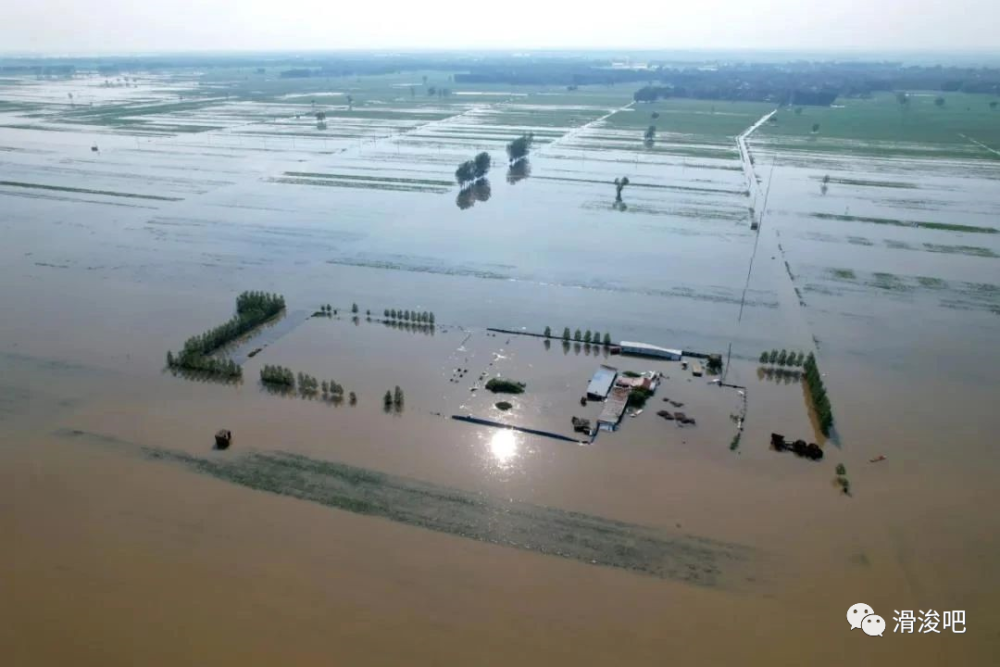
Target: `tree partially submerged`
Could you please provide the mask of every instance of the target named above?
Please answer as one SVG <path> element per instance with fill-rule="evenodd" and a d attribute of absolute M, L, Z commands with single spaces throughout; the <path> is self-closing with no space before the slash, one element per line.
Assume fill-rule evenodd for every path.
<path fill-rule="evenodd" d="M 261 292 L 243 292 L 236 299 L 236 314 L 228 321 L 200 335 L 189 338 L 180 352 L 176 354 L 169 353 L 167 359 L 169 367 L 202 372 L 225 377 L 239 378 L 243 375 L 240 366 L 231 360 L 217 358 L 212 355 L 225 345 L 234 341 L 278 314 L 286 308 L 284 298 L 280 295 Z"/>
<path fill-rule="evenodd" d="M 821 431 L 824 435 L 828 435 L 833 422 L 832 410 L 826 390 L 813 353 L 810 352 L 803 365 L 805 378 L 809 391 L 809 395 L 818 420 Z"/>
<path fill-rule="evenodd" d="M 484 178 L 491 168 L 492 163 L 491 156 L 486 152 L 481 152 L 474 157 L 474 175 L 477 180 Z"/>
<path fill-rule="evenodd" d="M 284 386 L 291 389 L 295 388 L 295 375 L 290 369 L 281 366 L 265 365 L 260 371 L 260 378 L 263 383 L 268 384 Z"/>
<path fill-rule="evenodd" d="M 501 393 L 520 394 L 524 392 L 526 387 L 525 383 L 520 382 L 513 380 L 501 378 L 491 378 L 485 385 L 486 389 L 494 393 Z"/>
<path fill-rule="evenodd" d="M 483 180 L 491 167 L 492 161 L 490 155 L 485 152 L 480 152 L 473 160 L 465 161 L 456 169 L 455 176 L 457 182 L 462 189 L 466 188 L 470 185 Z"/>
<path fill-rule="evenodd" d="M 472 181 L 475 177 L 475 166 L 472 160 L 461 163 L 455 172 L 455 178 L 460 187 L 464 188 L 466 184 Z"/>
<path fill-rule="evenodd" d="M 508 157 L 511 164 L 515 163 L 527 157 L 529 153 L 533 139 L 533 133 L 527 133 L 509 143 L 506 148 Z"/>
<path fill-rule="evenodd" d="M 628 177 L 624 177 L 615 179 L 614 184 L 616 187 L 616 202 L 618 203 L 622 202 L 622 192 L 624 188 L 630 184 Z"/>

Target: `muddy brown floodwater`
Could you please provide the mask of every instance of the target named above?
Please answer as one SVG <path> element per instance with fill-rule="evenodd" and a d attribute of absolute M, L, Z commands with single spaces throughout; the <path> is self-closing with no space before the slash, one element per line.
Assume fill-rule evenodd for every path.
<path fill-rule="evenodd" d="M 473 144 L 496 152 L 539 111 L 517 101 L 458 110 L 434 122 L 408 117 L 406 129 L 368 144 L 353 139 L 247 138 L 260 124 L 154 137 L 143 143 L 108 133 L 93 156 L 91 130 L 0 127 L 3 177 L 0 212 L 0 662 L 12 665 L 535 664 L 986 665 L 1000 653 L 1000 524 L 992 416 L 1000 389 L 998 260 L 1000 200 L 997 165 L 771 155 L 765 142 L 749 141 L 758 164 L 774 164 L 760 235 L 751 231 L 737 146 L 671 155 L 669 138 L 648 154 L 601 142 L 614 130 L 593 121 L 623 104 L 618 99 L 578 111 L 533 153 L 527 179 L 492 178 L 490 198 L 462 211 L 442 185 Z M 286 316 L 237 348 L 244 380 L 228 384 L 182 377 L 163 370 L 164 352 L 231 316 L 235 296 L 245 288 L 281 292 L 290 306 Z M 597 418 L 600 403 L 578 404 L 597 365 L 666 376 L 642 414 L 586 445 L 451 420 L 465 414 L 572 436 L 571 416 Z M 606 331 L 613 338 L 727 355 L 726 382 L 746 388 L 747 421 L 738 446 L 731 446 L 743 397 L 671 362 L 610 355 L 602 348 L 489 332 L 487 327 L 541 329 Z M 773 347 L 816 352 L 836 418 L 829 441 L 813 432 L 801 383 L 760 373 L 757 357 Z M 894 610 L 965 610 L 966 634 L 864 636 L 847 628 L 846 609 L 861 601 L 892 624 Z M 267 390 L 257 379 L 263 364 L 281 364 L 356 391 L 357 405 Z M 816 463 L 768 448 L 771 431 L 822 442 L 826 458 Z M 433 333 L 378 322 L 387 307 L 435 312 Z M 507 412 L 482 383 L 497 374 L 527 383 Z M 183 117 L 223 125 L 237 110 L 221 104 Z M 613 209 L 609 183 L 627 173 L 626 211 Z M 406 393 L 402 409 L 383 409 L 382 396 L 398 384 Z M 655 415 L 666 406 L 697 418 L 689 428 Z M 221 427 L 235 432 L 230 450 L 214 451 L 212 436 Z M 846 465 L 852 496 L 836 487 L 836 464 Z M 339 311 L 335 318 L 306 317 L 327 302 Z M 964 225 L 961 231 L 909 222 Z M 825 194 L 816 178 L 833 174 Z"/>

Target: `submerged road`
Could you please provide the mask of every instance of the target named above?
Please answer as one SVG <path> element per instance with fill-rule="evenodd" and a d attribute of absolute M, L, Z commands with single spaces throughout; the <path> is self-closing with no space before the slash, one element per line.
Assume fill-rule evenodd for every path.
<path fill-rule="evenodd" d="M 594 120 L 572 129 L 545 145 L 535 150 L 535 154 L 541 153 L 551 147 L 578 135 L 592 127 L 602 122 L 617 113 L 628 110 L 634 106 L 635 102 L 631 102 L 621 107 L 610 110 L 608 113 Z"/>
<path fill-rule="evenodd" d="M 1000 156 L 1000 151 L 992 148 L 987 145 L 964 134 L 959 133 L 959 136 L 965 139 L 975 145 L 981 148 L 998 156 Z"/>
<path fill-rule="evenodd" d="M 754 202 L 754 212 L 751 218 L 751 227 L 755 221 L 759 224 L 763 215 L 763 207 L 758 215 L 756 208 L 756 202 L 761 199 L 762 192 L 755 175 L 754 168 L 746 142 L 750 135 L 771 118 L 778 111 L 775 109 L 762 117 L 737 137 L 737 144 L 740 154 L 744 172 L 747 182 L 747 189 Z"/>

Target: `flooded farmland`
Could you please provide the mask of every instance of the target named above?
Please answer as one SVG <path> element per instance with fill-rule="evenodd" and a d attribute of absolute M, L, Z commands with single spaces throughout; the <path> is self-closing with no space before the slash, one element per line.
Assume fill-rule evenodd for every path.
<path fill-rule="evenodd" d="M 401 663 L 654 664 L 669 656 L 683 664 L 982 664 L 997 653 L 998 537 L 995 438 L 987 420 L 1000 393 L 1000 161 L 970 141 L 917 145 L 868 137 L 794 137 L 792 113 L 782 109 L 747 140 L 755 169 L 748 175 L 735 138 L 775 108 L 766 104 L 678 100 L 637 106 L 625 88 L 458 86 L 450 97 L 415 96 L 416 74 L 294 81 L 222 71 L 137 74 L 130 84 L 109 86 L 102 75 L 61 80 L 18 77 L 0 79 L 0 516 L 5 539 L 2 644 L 11 664 L 252 664 Z M 232 316 L 234 299 L 246 289 L 284 294 L 288 311 L 233 350 L 243 379 L 225 383 L 164 368 L 164 353 Z M 579 401 L 598 364 L 664 376 L 642 413 L 585 444 L 452 420 L 464 414 L 574 437 L 571 417 L 599 418 L 601 403 Z M 843 610 L 862 599 L 889 620 L 894 609 L 962 609 L 970 632 L 857 643 L 845 633 Z M 613 354 L 607 346 L 560 340 L 564 327 L 725 358 L 724 388 L 672 361 Z M 781 349 L 815 353 L 834 410 L 830 437 L 817 431 L 803 377 L 764 372 L 760 352 Z M 357 402 L 273 389 L 258 380 L 263 365 L 278 365 L 343 384 Z M 471 196 L 458 192 L 453 170 L 482 150 L 493 154 L 493 168 Z M 772 431 L 823 445 L 820 463 L 769 448 Z M 528 131 L 535 135 L 527 167 L 508 168 L 504 146 Z M 389 308 L 435 313 L 435 327 L 413 326 L 385 316 Z M 526 383 L 523 395 L 490 395 L 484 380 L 500 375 Z M 212 450 L 212 435 L 222 427 L 235 432 L 230 450 Z M 653 108 L 659 114 L 656 141 L 641 140 Z M 697 425 L 660 418 L 660 409 L 685 411 Z M 400 386 L 403 404 L 386 408 L 382 395 Z M 851 478 L 849 497 L 836 484 L 838 463 Z M 614 179 L 630 179 L 616 204 Z M 335 316 L 309 316 L 328 303 Z"/>

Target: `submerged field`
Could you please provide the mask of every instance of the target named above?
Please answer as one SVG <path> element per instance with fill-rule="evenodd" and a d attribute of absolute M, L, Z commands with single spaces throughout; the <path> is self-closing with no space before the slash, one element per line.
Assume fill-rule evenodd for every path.
<path fill-rule="evenodd" d="M 452 663 L 654 661 L 668 653 L 683 662 L 750 662 L 832 664 L 847 661 L 975 664 L 998 650 L 996 637 L 980 631 L 994 619 L 998 522 L 980 509 L 996 503 L 993 440 L 984 418 L 998 394 L 996 341 L 1000 332 L 1000 162 L 999 117 L 985 96 L 911 96 L 906 109 L 892 96 L 779 112 L 748 139 L 754 170 L 748 174 L 735 139 L 774 108 L 767 104 L 671 100 L 635 106 L 629 88 L 457 86 L 446 72 L 298 79 L 222 68 L 63 80 L 9 79 L 0 87 L 0 280 L 0 359 L 1 511 L 13 547 L 0 561 L 15 574 L 9 641 L 15 664 L 75 656 L 117 664 L 174 664 L 209 655 L 219 664 L 323 663 L 335 642 L 345 659 Z M 290 304 L 284 318 L 235 348 L 243 381 L 221 382 L 164 371 L 164 353 L 230 316 L 235 295 L 246 289 L 280 292 Z M 570 416 L 596 417 L 602 405 L 578 400 L 599 363 L 667 376 L 642 414 L 587 446 L 450 420 L 465 413 L 571 436 Z M 889 620 L 891 608 L 966 609 L 971 632 L 963 637 L 889 637 L 871 653 L 843 634 L 843 612 L 859 595 Z M 605 348 L 558 341 L 564 327 L 725 357 L 725 390 L 668 362 L 613 356 Z M 802 381 L 760 368 L 760 352 L 780 348 L 816 353 L 836 419 L 830 439 L 819 436 Z M 257 378 L 266 363 L 342 382 L 357 404 L 266 389 Z M 817 464 L 767 447 L 771 431 L 822 443 L 826 458 Z M 460 193 L 454 168 L 484 150 L 494 158 L 486 180 Z M 497 374 L 527 383 L 502 411 L 482 383 Z M 389 307 L 436 313 L 434 329 L 384 324 Z M 535 135 L 529 160 L 509 168 L 504 146 L 527 131 Z M 397 384 L 407 393 L 404 408 L 384 410 L 382 396 Z M 231 451 L 209 451 L 218 428 L 236 433 Z M 540 333 L 548 325 L 555 340 L 488 332 L 487 326 Z M 698 418 L 690 428 L 655 415 L 665 407 Z M 853 495 L 840 493 L 834 469 L 845 464 Z M 743 397 L 747 425 L 734 441 Z M 309 317 L 328 302 L 337 316 Z M 629 178 L 618 205 L 613 181 Z"/>

